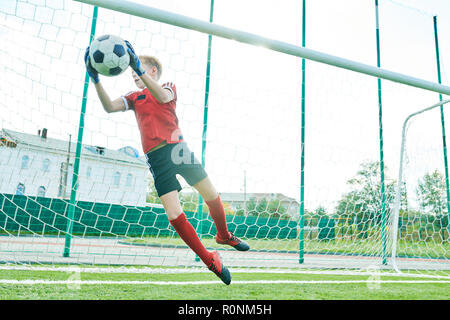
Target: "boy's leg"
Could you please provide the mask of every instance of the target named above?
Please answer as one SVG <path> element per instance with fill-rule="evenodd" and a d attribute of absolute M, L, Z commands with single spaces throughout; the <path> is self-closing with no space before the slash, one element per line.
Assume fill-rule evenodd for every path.
<path fill-rule="evenodd" d="M 208 251 L 201 242 L 195 230 L 192 225 L 187 219 L 182 209 L 178 196 L 178 191 L 174 190 L 163 195 L 160 198 L 168 216 L 170 224 L 171 224 L 182 239 L 200 258 L 208 268 L 216 274 L 225 284 L 229 285 L 231 282 L 231 276 L 229 270 L 223 265 L 220 257 L 217 251 L 211 252 Z"/>
<path fill-rule="evenodd" d="M 220 238 L 227 239 L 231 236 L 230 235 L 227 228 L 224 209 L 218 193 L 212 184 L 201 164 L 195 156 L 189 149 L 186 143 L 180 143 L 172 152 L 172 158 L 176 158 L 179 163 L 177 167 L 177 173 L 181 175 L 185 180 L 199 192 L 205 201 L 209 208 L 210 213 L 216 226 L 217 232 Z"/>
<path fill-rule="evenodd" d="M 240 251 L 245 251 L 249 250 L 249 245 L 245 242 L 238 238 L 228 231 L 226 220 L 226 217 L 222 201 L 218 193 L 211 182 L 208 176 L 193 186 L 201 195 L 205 201 L 208 206 L 210 214 L 213 220 L 216 227 L 217 233 L 216 241 L 221 244 L 228 244 L 232 246 L 236 249 Z"/>
<path fill-rule="evenodd" d="M 226 218 L 223 205 L 221 201 L 220 197 L 218 193 L 210 181 L 209 177 L 205 177 L 205 178 L 193 186 L 201 195 L 205 201 L 208 206 L 210 214 L 215 224 L 217 231 L 217 233 L 221 239 L 228 239 L 230 236 L 227 226 L 226 222 Z"/>
<path fill-rule="evenodd" d="M 222 244 L 227 244 L 233 246 L 236 250 L 245 251 L 249 249 L 248 244 L 235 237 L 232 233 L 228 231 L 224 209 L 222 202 L 218 193 L 212 184 L 206 172 L 199 161 L 195 157 L 193 153 L 189 149 L 185 143 L 181 143 L 175 153 L 175 156 L 180 158 L 183 160 L 177 166 L 177 173 L 181 175 L 185 180 L 199 192 L 205 201 L 209 208 L 209 211 L 217 230 L 216 242 Z"/>
<path fill-rule="evenodd" d="M 191 223 L 187 220 L 185 215 L 182 209 L 178 196 L 178 191 L 174 190 L 161 196 L 160 198 L 164 207 L 170 223 L 174 228 L 178 234 L 182 239 L 200 258 L 208 267 L 211 263 L 212 253 L 207 250 L 201 242 L 196 232 Z"/>

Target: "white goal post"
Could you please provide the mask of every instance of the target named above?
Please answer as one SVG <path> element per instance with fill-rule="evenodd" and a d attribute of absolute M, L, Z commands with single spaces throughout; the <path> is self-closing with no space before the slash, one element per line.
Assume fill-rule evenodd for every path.
<path fill-rule="evenodd" d="M 410 114 L 405 120 L 402 127 L 402 133 L 400 155 L 400 159 L 398 172 L 398 176 L 397 189 L 394 202 L 394 208 L 392 217 L 392 266 L 398 273 L 402 273 L 401 272 L 398 266 L 397 259 L 397 247 L 398 237 L 399 221 L 400 205 L 402 193 L 402 186 L 404 182 L 404 176 L 403 174 L 405 158 L 405 147 L 407 131 L 407 127 L 409 123 L 412 118 L 439 107 L 444 107 L 448 103 L 450 103 L 450 100 L 446 100 L 436 103 L 431 106 Z"/>

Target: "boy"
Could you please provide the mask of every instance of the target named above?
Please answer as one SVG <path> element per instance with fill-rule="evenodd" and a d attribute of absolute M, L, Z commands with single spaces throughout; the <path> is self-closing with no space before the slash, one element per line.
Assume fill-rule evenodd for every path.
<path fill-rule="evenodd" d="M 219 194 L 215 189 L 205 171 L 183 140 L 175 111 L 177 98 L 176 86 L 172 83 L 166 83 L 161 86 L 158 82 L 160 78 L 162 70 L 160 62 L 156 58 L 149 56 L 138 57 L 130 43 L 126 41 L 130 58 L 130 66 L 133 70 L 132 75 L 136 85 L 140 90 L 128 94 L 114 100 L 110 99 L 99 80 L 99 75 L 92 66 L 89 59 L 89 46 L 84 57 L 88 74 L 94 84 L 99 98 L 106 112 L 115 112 L 131 110 L 135 112 L 136 118 L 141 135 L 143 150 L 146 156 L 149 167 L 154 179 L 155 187 L 160 198 L 170 223 L 186 244 L 198 255 L 205 265 L 219 277 L 225 284 L 229 285 L 231 281 L 231 276 L 229 271 L 223 264 L 217 251 L 210 252 L 202 244 L 195 230 L 186 218 L 179 201 L 178 192 L 182 189 L 175 175 L 180 174 L 185 180 L 199 192 L 207 204 L 217 230 L 216 243 L 229 245 L 240 251 L 249 251 L 249 245 L 232 234 L 227 228 L 224 210 Z"/>

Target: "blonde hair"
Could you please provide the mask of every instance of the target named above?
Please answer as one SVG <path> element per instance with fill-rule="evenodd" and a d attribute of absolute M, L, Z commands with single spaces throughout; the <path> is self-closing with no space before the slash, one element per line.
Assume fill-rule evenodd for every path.
<path fill-rule="evenodd" d="M 157 76 L 158 80 L 160 79 L 162 72 L 162 67 L 161 63 L 156 57 L 147 55 L 141 55 L 143 56 L 139 56 L 139 58 L 143 64 L 153 67 L 153 66 L 157 68 Z"/>

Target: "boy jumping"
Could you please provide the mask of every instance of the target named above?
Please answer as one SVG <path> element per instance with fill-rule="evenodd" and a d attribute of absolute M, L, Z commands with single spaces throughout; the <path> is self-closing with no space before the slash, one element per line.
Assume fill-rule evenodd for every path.
<path fill-rule="evenodd" d="M 176 86 L 171 82 L 161 85 L 157 82 L 161 78 L 162 68 L 161 63 L 153 56 L 137 56 L 130 42 L 126 41 L 130 58 L 130 66 L 133 70 L 132 75 L 134 81 L 139 90 L 113 100 L 110 99 L 100 81 L 98 72 L 93 68 L 90 62 L 88 46 L 84 58 L 87 71 L 105 111 L 109 113 L 130 110 L 134 110 L 141 137 L 142 147 L 147 159 L 147 163 L 154 179 L 155 187 L 160 198 L 170 223 L 184 242 L 198 255 L 205 265 L 221 279 L 228 286 L 231 282 L 231 275 L 229 271 L 223 264 L 217 251 L 210 252 L 204 247 L 191 223 L 187 220 L 180 203 L 178 193 L 182 188 L 176 177 L 176 173 L 180 175 L 201 194 L 206 203 L 217 230 L 216 243 L 229 245 L 240 251 L 249 251 L 249 245 L 228 231 L 225 216 L 224 208 L 219 195 L 202 166 L 188 147 L 178 126 L 178 119 L 175 112 L 177 97 Z"/>

